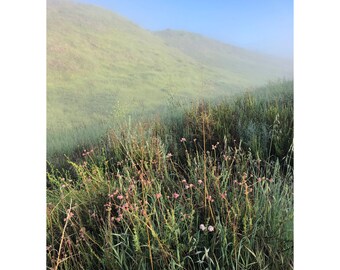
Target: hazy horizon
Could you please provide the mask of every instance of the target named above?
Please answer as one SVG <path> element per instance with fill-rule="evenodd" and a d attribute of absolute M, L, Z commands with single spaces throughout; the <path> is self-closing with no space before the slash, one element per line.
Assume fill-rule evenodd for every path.
<path fill-rule="evenodd" d="M 127 1 L 107 0 L 76 0 L 76 2 L 91 4 L 110 10 L 123 16 L 144 28 L 151 31 L 159 31 L 169 29 L 187 31 L 197 33 L 216 40 L 262 53 L 284 58 L 293 59 L 293 1 L 273 1 L 261 0 L 256 2 L 243 0 L 221 1 L 216 1 L 213 3 L 205 1 L 169 1 L 149 0 L 141 1 L 131 0 Z"/>

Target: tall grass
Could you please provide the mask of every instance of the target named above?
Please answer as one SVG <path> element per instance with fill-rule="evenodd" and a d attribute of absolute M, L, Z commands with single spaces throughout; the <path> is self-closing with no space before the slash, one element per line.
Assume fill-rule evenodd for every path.
<path fill-rule="evenodd" d="M 93 149 L 84 149 L 77 161 L 69 159 L 70 170 L 56 169 L 51 163 L 48 173 L 47 206 L 47 265 L 52 269 L 293 269 L 293 147 L 292 82 L 281 82 L 240 97 L 217 104 L 198 103 L 180 113 L 170 113 L 162 118 L 136 124 L 128 123 L 119 129 L 110 132 L 102 143 Z"/>

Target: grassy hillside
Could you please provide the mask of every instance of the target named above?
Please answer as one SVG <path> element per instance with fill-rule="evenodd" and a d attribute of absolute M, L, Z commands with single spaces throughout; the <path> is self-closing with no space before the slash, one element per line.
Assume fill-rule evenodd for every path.
<path fill-rule="evenodd" d="M 216 97 L 239 91 L 245 87 L 265 82 L 268 78 L 276 77 L 275 69 L 272 65 L 273 76 L 263 76 L 263 66 L 260 62 L 248 61 L 252 54 L 235 48 L 232 54 L 223 55 L 226 50 L 221 50 L 219 56 L 215 55 L 206 60 L 199 56 L 202 51 L 198 50 L 193 45 L 203 48 L 210 45 L 204 37 L 197 43 L 195 36 L 186 39 L 188 50 L 183 50 L 183 46 L 177 46 L 175 42 L 165 42 L 164 38 L 143 29 L 114 13 L 98 7 L 62 0 L 47 0 L 47 141 L 48 155 L 70 153 L 78 145 L 94 142 L 105 133 L 107 128 L 130 113 L 140 114 L 146 111 L 150 112 L 158 110 L 164 106 L 170 98 L 187 99 Z M 211 59 L 220 57 L 233 64 L 220 66 Z M 191 47 L 196 55 L 188 53 Z"/>
<path fill-rule="evenodd" d="M 228 44 L 223 43 L 203 36 L 199 34 L 176 30 L 167 30 L 155 32 L 155 34 L 163 39 L 167 45 L 176 48 L 198 62 L 204 65 L 212 68 L 222 76 L 220 77 L 228 76 L 240 83 L 245 79 L 255 85 L 260 85 L 269 80 L 285 77 L 288 79 L 292 78 L 292 62 L 288 60 L 273 57 L 253 52 Z"/>
<path fill-rule="evenodd" d="M 202 82 L 205 78 L 213 76 L 212 72 L 187 57 L 183 54 L 164 45 L 162 41 L 149 32 L 142 29 L 117 15 L 102 9 L 90 6 L 68 2 L 62 2 L 48 1 L 47 20 L 47 101 L 48 149 L 52 152 L 62 146 L 61 140 L 70 141 L 70 146 L 77 142 L 77 136 L 75 129 L 80 129 L 80 133 L 94 133 L 94 138 L 99 134 L 98 130 L 103 130 L 100 123 L 112 120 L 127 112 L 145 109 L 151 109 L 163 104 L 170 94 L 206 96 L 201 86 Z M 96 126 L 96 132 L 90 127 Z"/>
<path fill-rule="evenodd" d="M 72 270 L 83 269 L 233 269 L 237 270 L 250 269 L 293 269 L 293 82 L 283 81 L 231 99 L 222 100 L 217 104 L 203 102 L 182 108 L 178 103 L 160 119 L 154 118 L 134 124 L 127 123 L 109 133 L 106 140 L 91 149 L 84 149 L 77 158 L 70 160 L 71 168 L 63 171 L 50 168 L 48 175 L 47 206 L 47 266 L 56 269 Z"/>

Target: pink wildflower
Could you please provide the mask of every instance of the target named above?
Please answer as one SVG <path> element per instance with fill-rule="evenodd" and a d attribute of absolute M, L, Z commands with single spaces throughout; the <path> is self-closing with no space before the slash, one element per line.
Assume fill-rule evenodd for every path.
<path fill-rule="evenodd" d="M 208 194 L 207 199 L 209 202 L 214 202 L 214 200 L 211 195 L 209 195 Z"/>
<path fill-rule="evenodd" d="M 203 182 L 202 180 L 198 180 L 198 184 L 200 185 L 204 183 Z"/>
<path fill-rule="evenodd" d="M 160 199 L 162 197 L 161 193 L 158 193 L 155 195 L 157 199 Z"/>
<path fill-rule="evenodd" d="M 125 197 L 123 195 L 119 195 L 116 197 L 120 200 L 121 200 Z"/>
<path fill-rule="evenodd" d="M 185 139 L 184 137 L 180 139 L 180 142 L 186 142 L 186 137 Z"/>
<path fill-rule="evenodd" d="M 130 203 L 125 203 L 122 207 L 123 212 L 124 211 L 127 211 L 128 210 L 130 205 L 128 204 Z"/>
<path fill-rule="evenodd" d="M 180 196 L 179 194 L 175 192 L 174 194 L 173 192 L 173 198 L 176 199 Z"/>
<path fill-rule="evenodd" d="M 63 220 L 65 221 L 71 219 L 74 215 L 73 211 L 72 213 L 70 208 L 69 210 L 68 208 L 67 213 L 67 217 Z"/>

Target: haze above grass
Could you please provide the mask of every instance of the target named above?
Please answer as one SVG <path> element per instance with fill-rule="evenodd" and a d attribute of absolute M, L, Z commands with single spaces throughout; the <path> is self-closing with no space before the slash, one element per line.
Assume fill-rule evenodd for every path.
<path fill-rule="evenodd" d="M 257 86 L 280 77 L 291 77 L 291 64 L 225 44 L 189 32 L 167 31 L 155 33 L 148 31 L 112 12 L 95 6 L 66 1 L 47 0 L 47 110 L 48 152 L 65 151 L 81 143 L 94 139 L 103 134 L 107 125 L 131 113 L 154 112 L 165 106 L 170 98 L 184 99 L 215 98 L 237 92 L 248 87 Z"/>

